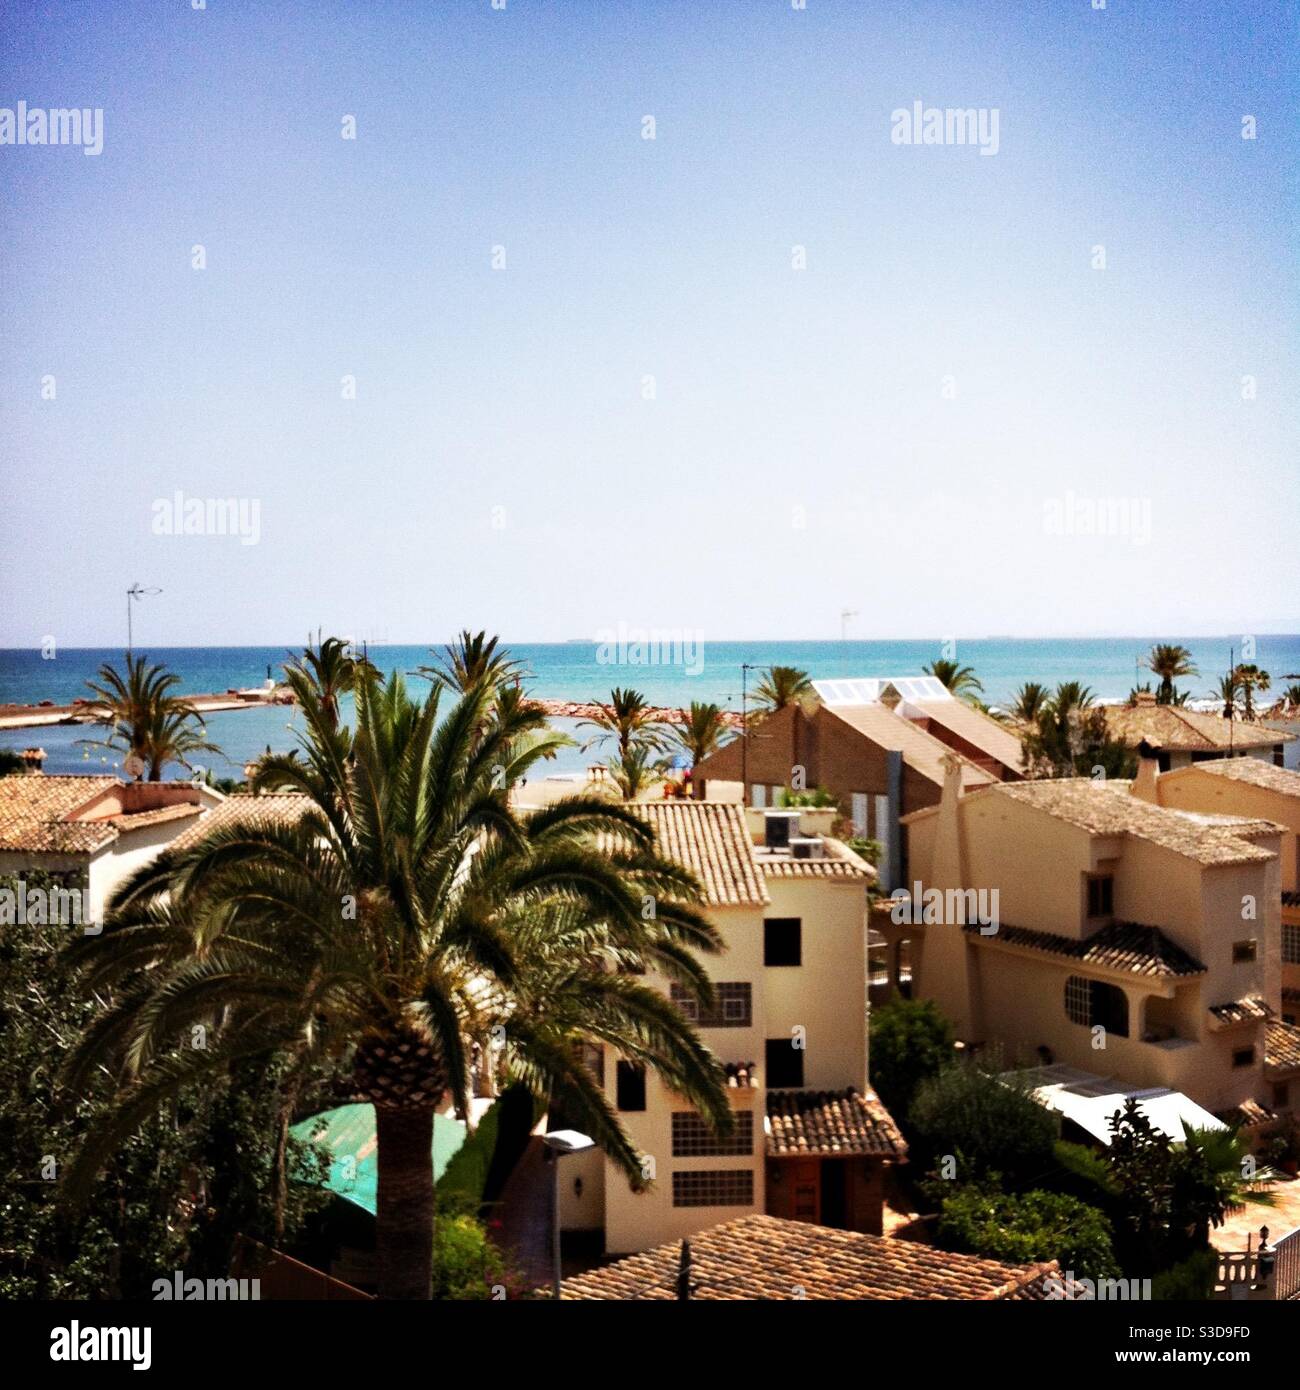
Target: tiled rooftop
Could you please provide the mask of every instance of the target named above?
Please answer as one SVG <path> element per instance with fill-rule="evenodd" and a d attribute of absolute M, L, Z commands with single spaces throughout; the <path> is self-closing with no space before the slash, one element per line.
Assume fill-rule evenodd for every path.
<path fill-rule="evenodd" d="M 1294 735 L 1239 720 L 1228 720 L 1219 715 L 1198 712 L 1180 706 L 1144 704 L 1135 706 L 1123 705 L 1102 705 L 1109 733 L 1135 748 L 1142 740 L 1163 751 L 1186 751 L 1201 752 L 1274 746 L 1290 740 Z"/>
<path fill-rule="evenodd" d="M 1176 776 L 1185 771 L 1194 770 L 1248 783 L 1254 786 L 1291 796 L 1300 797 L 1300 771 L 1277 767 L 1272 762 L 1256 757 L 1236 757 L 1203 761 L 1192 764 L 1192 769 L 1178 769 L 1167 776 Z"/>
<path fill-rule="evenodd" d="M 1251 996 L 1233 1002 L 1209 1007 L 1209 1013 L 1220 1023 L 1226 1025 L 1265 1019 L 1272 1016 L 1272 1011 L 1264 1000 L 1258 996 Z"/>
<path fill-rule="evenodd" d="M 1288 1073 L 1300 1068 L 1300 1025 L 1286 1023 L 1279 1020 L 1272 1020 L 1266 1025 L 1265 1070 L 1270 1073 Z"/>
<path fill-rule="evenodd" d="M 169 851 L 176 852 L 187 850 L 218 828 L 235 824 L 258 830 L 292 821 L 302 814 L 311 803 L 307 797 L 292 793 L 276 793 L 256 796 L 233 795 L 214 808 L 198 823 L 182 832 L 168 846 Z"/>
<path fill-rule="evenodd" d="M 711 906 L 766 905 L 771 900 L 757 864 L 742 808 L 736 804 L 705 801 L 664 801 L 633 804 L 631 808 L 644 818 L 653 829 L 660 852 L 691 870 L 703 885 L 707 901 Z"/>
<path fill-rule="evenodd" d="M 1095 835 L 1128 835 L 1153 843 L 1196 862 L 1209 865 L 1266 862 L 1274 856 L 1266 849 L 1252 842 L 1255 837 L 1277 833 L 1277 828 L 1268 821 L 1222 816 L 1205 816 L 1154 805 L 1131 794 L 1131 782 L 1119 779 L 1101 782 L 1083 778 L 1065 778 L 999 784 L 979 795 L 1013 798 Z"/>
<path fill-rule="evenodd" d="M 1055 1262 L 1019 1265 L 937 1250 L 919 1243 L 845 1231 L 761 1215 L 749 1215 L 690 1236 L 692 1299 L 712 1301 L 767 1300 L 993 1300 L 1044 1296 L 1042 1281 L 1059 1270 Z M 681 1244 L 675 1241 L 565 1280 L 562 1297 L 574 1300 L 675 1300 Z"/>
<path fill-rule="evenodd" d="M 942 787 L 945 779 L 945 759 L 953 755 L 953 750 L 946 744 L 914 723 L 900 716 L 886 706 L 872 705 L 826 707 L 825 714 L 840 720 L 882 748 L 902 752 L 904 763 L 934 783 Z M 970 761 L 962 758 L 962 787 L 968 790 L 996 784 L 996 779 Z"/>
<path fill-rule="evenodd" d="M 908 1148 L 894 1121 L 873 1091 L 863 1092 L 850 1088 L 838 1091 L 794 1090 L 768 1090 L 766 1098 L 767 1154 L 774 1157 L 805 1156 L 865 1155 L 902 1159 Z"/>
<path fill-rule="evenodd" d="M 1149 977 L 1178 977 L 1204 973 L 1207 967 L 1175 943 L 1157 927 L 1134 923 L 1117 922 L 1104 927 L 1082 941 L 1053 933 L 1001 924 L 995 934 L 983 935 L 979 923 L 968 924 L 963 928 L 977 942 L 1018 946 L 1069 959 L 1079 963 Z"/>
<path fill-rule="evenodd" d="M 99 815 L 92 819 L 78 819 L 78 814 L 104 795 L 129 785 L 110 775 L 75 776 L 15 774 L 0 778 L 0 851 L 52 854 L 92 854 L 113 843 L 121 833 L 159 823 L 199 816 L 200 807 L 193 804 L 175 805 L 125 815 Z"/>

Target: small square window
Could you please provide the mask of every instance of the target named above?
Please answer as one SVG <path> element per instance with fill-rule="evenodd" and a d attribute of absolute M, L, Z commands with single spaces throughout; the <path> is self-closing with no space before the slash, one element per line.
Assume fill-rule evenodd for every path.
<path fill-rule="evenodd" d="M 619 1060 L 616 1072 L 617 1110 L 628 1112 L 643 1112 L 646 1108 L 646 1075 L 644 1066 Z"/>
<path fill-rule="evenodd" d="M 1255 961 L 1257 957 L 1257 941 L 1252 939 L 1233 942 L 1232 957 L 1233 963 L 1250 963 Z"/>
<path fill-rule="evenodd" d="M 1257 1057 L 1254 1046 L 1234 1050 L 1232 1057 L 1232 1065 L 1235 1070 L 1253 1066 Z"/>
<path fill-rule="evenodd" d="M 1274 1107 L 1280 1109 L 1288 1108 L 1290 1103 L 1290 1097 L 1289 1084 L 1285 1082 L 1277 1082 L 1272 1086 L 1272 1102 Z"/>
<path fill-rule="evenodd" d="M 764 966 L 801 966 L 801 918 L 769 918 L 764 920 Z"/>

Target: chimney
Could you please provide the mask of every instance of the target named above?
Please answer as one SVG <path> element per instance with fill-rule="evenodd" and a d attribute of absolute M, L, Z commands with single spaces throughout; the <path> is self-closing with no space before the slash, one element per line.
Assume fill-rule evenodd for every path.
<path fill-rule="evenodd" d="M 1160 804 L 1158 785 L 1159 768 L 1156 749 L 1144 738 L 1139 744 L 1137 749 L 1138 765 L 1137 772 L 1131 787 L 1131 795 L 1155 805 Z"/>
<path fill-rule="evenodd" d="M 963 841 L 960 814 L 964 760 L 954 753 L 947 753 L 942 758 L 945 780 L 939 808 L 929 886 L 947 889 L 965 888 L 966 884 Z"/>
<path fill-rule="evenodd" d="M 41 774 L 43 770 L 43 764 L 47 755 L 43 748 L 35 747 L 29 747 L 22 750 L 21 756 L 24 763 L 26 772 L 33 774 Z"/>

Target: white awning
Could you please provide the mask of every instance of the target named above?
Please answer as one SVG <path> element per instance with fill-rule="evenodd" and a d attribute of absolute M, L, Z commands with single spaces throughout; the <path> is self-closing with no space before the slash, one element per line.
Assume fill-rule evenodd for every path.
<path fill-rule="evenodd" d="M 1003 1073 L 1002 1080 L 1026 1087 L 1037 1102 L 1070 1120 L 1108 1146 L 1113 1138 L 1107 1121 L 1132 1098 L 1153 1127 L 1178 1142 L 1184 1141 L 1188 1128 L 1223 1130 L 1227 1126 L 1184 1094 L 1165 1087 L 1131 1088 L 1116 1080 L 1062 1065 Z"/>

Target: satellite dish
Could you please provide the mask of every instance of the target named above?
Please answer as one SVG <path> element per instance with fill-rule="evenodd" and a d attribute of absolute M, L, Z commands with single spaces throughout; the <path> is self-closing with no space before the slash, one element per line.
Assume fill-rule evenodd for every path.
<path fill-rule="evenodd" d="M 123 769 L 132 779 L 137 779 L 142 776 L 146 769 L 145 761 L 136 754 L 132 753 L 124 760 Z"/>

